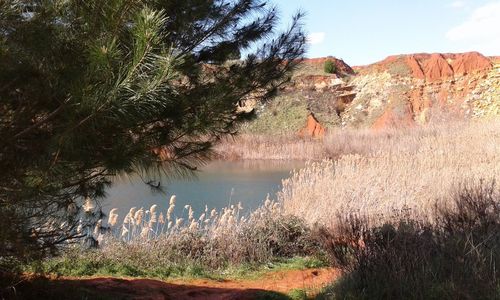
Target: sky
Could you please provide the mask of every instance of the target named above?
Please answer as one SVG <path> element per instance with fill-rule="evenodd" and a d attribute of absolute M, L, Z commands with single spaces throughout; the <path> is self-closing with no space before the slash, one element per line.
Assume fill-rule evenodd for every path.
<path fill-rule="evenodd" d="M 342 59 L 351 65 L 362 65 L 377 62 L 390 55 L 425 52 L 439 52 L 443 53 L 477 51 L 490 56 L 500 56 L 500 0 L 330 0 L 274 0 L 273 3 L 279 8 L 282 24 L 289 24 L 292 15 L 299 10 L 306 12 L 304 26 L 308 36 L 308 46 L 307 57 L 335 56 Z"/>

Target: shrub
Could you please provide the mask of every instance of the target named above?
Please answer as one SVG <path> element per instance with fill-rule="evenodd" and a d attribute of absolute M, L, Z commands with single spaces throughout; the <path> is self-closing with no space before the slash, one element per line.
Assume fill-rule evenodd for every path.
<path fill-rule="evenodd" d="M 334 230 L 322 230 L 318 234 L 333 263 L 343 269 L 346 275 L 326 292 L 327 296 L 337 299 L 500 299 L 499 288 L 500 284 L 498 266 L 500 262 L 500 193 L 494 182 L 481 184 L 463 186 L 448 205 L 436 205 L 435 216 L 431 221 L 411 217 L 411 211 L 404 211 L 392 221 L 379 225 L 371 226 L 368 218 L 357 216 L 351 216 L 338 219 Z"/>
<path fill-rule="evenodd" d="M 333 74 L 336 73 L 337 69 L 337 67 L 334 61 L 330 60 L 326 60 L 324 64 L 324 72 L 329 74 Z"/>

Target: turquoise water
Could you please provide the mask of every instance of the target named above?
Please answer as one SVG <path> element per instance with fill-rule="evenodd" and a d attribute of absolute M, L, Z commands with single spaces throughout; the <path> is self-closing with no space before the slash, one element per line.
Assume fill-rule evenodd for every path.
<path fill-rule="evenodd" d="M 265 199 L 267 194 L 270 194 L 271 198 L 276 199 L 275 195 L 281 188 L 281 180 L 289 177 L 291 170 L 304 167 L 304 162 L 296 161 L 277 162 L 273 161 L 239 161 L 235 162 L 223 161 L 217 161 L 209 164 L 198 171 L 195 178 L 170 180 L 161 184 L 165 186 L 163 193 L 154 191 L 137 176 L 116 179 L 115 183 L 108 193 L 108 197 L 103 203 L 103 211 L 107 212 L 112 208 L 118 208 L 118 212 L 121 218 L 133 207 L 149 209 L 153 204 L 157 204 L 160 210 L 165 211 L 168 207 L 168 202 L 171 195 L 176 195 L 177 199 L 175 215 L 184 216 L 186 212 L 183 208 L 188 204 L 192 206 L 196 215 L 200 215 L 205 209 L 205 204 L 210 211 L 213 207 L 217 209 L 241 202 L 245 211 L 250 211 L 260 205 Z"/>

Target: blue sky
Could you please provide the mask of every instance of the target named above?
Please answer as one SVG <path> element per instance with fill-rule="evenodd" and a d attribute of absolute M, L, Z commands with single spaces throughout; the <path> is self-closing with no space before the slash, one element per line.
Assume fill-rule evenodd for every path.
<path fill-rule="evenodd" d="M 372 63 L 394 54 L 425 52 L 453 52 L 478 51 L 486 55 L 500 55 L 500 0 L 346 0 L 342 1 L 328 0 L 273 0 L 272 2 L 278 7 L 284 24 L 289 23 L 290 17 L 299 9 L 306 12 L 305 28 L 309 36 L 308 57 L 333 56 L 344 59 L 348 64 L 357 65 Z"/>

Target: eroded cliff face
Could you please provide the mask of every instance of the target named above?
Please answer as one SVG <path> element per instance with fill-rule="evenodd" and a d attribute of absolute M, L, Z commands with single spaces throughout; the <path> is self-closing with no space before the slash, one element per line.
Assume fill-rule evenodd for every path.
<path fill-rule="evenodd" d="M 307 103 L 308 110 L 314 115 L 317 122 L 326 128 L 334 126 L 351 127 L 367 127 L 378 128 L 408 126 L 426 123 L 433 119 L 452 118 L 480 118 L 500 115 L 500 59 L 493 57 L 486 57 L 476 52 L 457 54 L 419 54 L 391 56 L 380 62 L 371 65 L 351 68 L 341 60 L 334 59 L 338 70 L 337 74 L 325 74 L 319 71 L 327 58 L 306 60 L 289 85 L 282 90 L 282 94 L 291 93 L 301 96 Z M 309 132 L 306 126 L 300 133 Z M 315 136 L 314 131 L 310 135 Z M 304 116 L 305 121 L 308 116 Z"/>
<path fill-rule="evenodd" d="M 312 113 L 307 117 L 307 119 L 306 124 L 304 128 L 299 131 L 299 136 L 304 137 L 311 137 L 320 138 L 324 137 L 325 133 L 325 129 L 318 121 Z"/>

